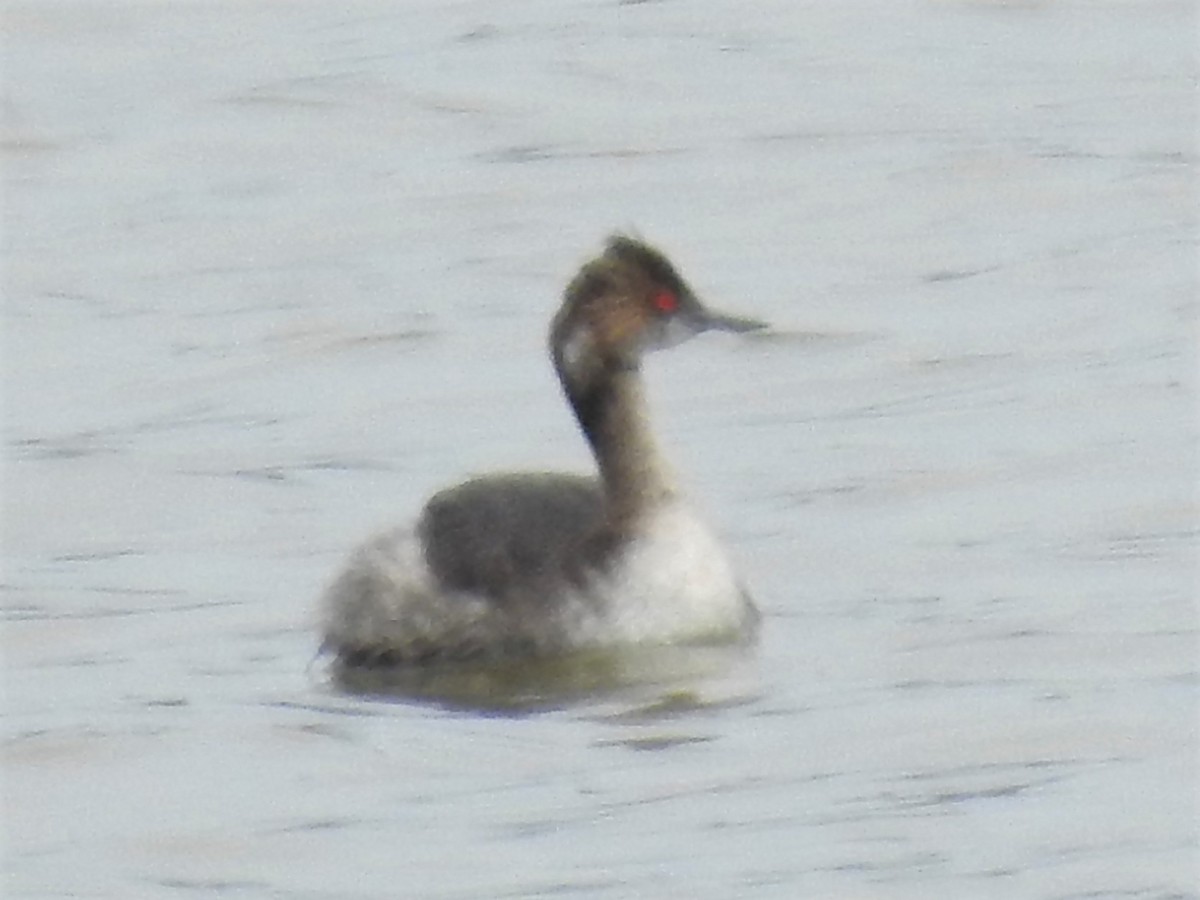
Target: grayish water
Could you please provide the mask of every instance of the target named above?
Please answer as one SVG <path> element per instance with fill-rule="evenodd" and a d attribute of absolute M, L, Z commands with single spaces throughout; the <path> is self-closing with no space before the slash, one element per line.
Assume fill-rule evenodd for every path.
<path fill-rule="evenodd" d="M 9 4 L 4 17 L 4 770 L 6 891 L 19 897 L 793 897 L 1157 898 L 1197 896 L 1197 648 L 1195 8 L 1184 2 L 536 2 Z M 628 226 L 661 243 L 714 305 L 770 319 L 779 330 L 763 340 L 712 337 L 653 360 L 648 372 L 663 439 L 731 548 L 766 613 L 764 640 L 752 659 L 720 675 L 587 697 L 526 714 L 342 694 L 312 661 L 314 600 L 351 546 L 375 527 L 412 515 L 428 492 L 470 471 L 589 465 L 543 356 L 543 330 L 565 280 L 611 228 Z"/>

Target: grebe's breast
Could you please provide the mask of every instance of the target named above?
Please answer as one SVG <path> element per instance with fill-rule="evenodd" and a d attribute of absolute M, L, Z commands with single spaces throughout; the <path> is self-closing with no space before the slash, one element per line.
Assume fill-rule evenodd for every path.
<path fill-rule="evenodd" d="M 591 595 L 598 614 L 595 624 L 599 643 L 607 639 L 628 643 L 702 642 L 744 639 L 753 636 L 758 626 L 758 613 L 739 580 L 719 540 L 688 503 L 677 497 L 649 511 L 620 546 L 614 548 L 610 557 L 601 561 L 585 588 Z"/>

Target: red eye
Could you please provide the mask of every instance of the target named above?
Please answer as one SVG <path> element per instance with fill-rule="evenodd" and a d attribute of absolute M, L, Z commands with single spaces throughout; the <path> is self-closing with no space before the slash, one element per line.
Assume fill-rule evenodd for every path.
<path fill-rule="evenodd" d="M 666 313 L 670 313 L 674 312 L 678 309 L 679 303 L 677 296 L 670 291 L 665 289 L 657 292 L 653 298 L 653 305 L 661 312 Z"/>

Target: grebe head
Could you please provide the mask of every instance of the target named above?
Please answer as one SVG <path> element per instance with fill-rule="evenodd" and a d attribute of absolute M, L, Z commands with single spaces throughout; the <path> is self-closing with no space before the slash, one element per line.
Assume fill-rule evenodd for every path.
<path fill-rule="evenodd" d="M 564 302 L 553 321 L 550 338 L 557 369 L 571 385 L 584 386 L 603 372 L 636 369 L 643 353 L 675 345 L 706 330 L 749 331 L 765 327 L 763 322 L 708 311 L 663 253 L 638 239 L 619 234 L 610 238 L 602 255 L 584 265 L 565 290 Z"/>

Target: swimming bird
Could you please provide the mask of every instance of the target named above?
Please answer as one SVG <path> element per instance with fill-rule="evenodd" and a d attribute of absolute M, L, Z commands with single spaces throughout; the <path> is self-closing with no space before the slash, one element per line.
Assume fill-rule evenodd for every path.
<path fill-rule="evenodd" d="M 617 233 L 571 280 L 549 330 L 549 350 L 566 398 L 596 460 L 597 476 L 534 472 L 484 475 L 434 494 L 413 524 L 381 533 L 356 550 L 323 598 L 323 646 L 343 664 L 420 666 L 461 661 L 548 657 L 583 650 L 634 645 L 747 642 L 757 634 L 759 614 L 718 540 L 687 502 L 650 429 L 642 377 L 643 356 L 709 330 L 744 332 L 764 327 L 762 322 L 709 311 L 663 253 L 635 237 Z"/>

